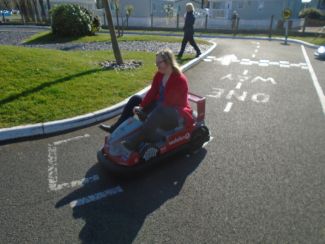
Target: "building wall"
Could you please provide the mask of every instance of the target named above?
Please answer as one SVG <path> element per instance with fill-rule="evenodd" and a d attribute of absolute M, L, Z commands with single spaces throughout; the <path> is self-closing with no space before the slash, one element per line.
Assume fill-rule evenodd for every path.
<path fill-rule="evenodd" d="M 269 19 L 273 14 L 276 19 L 282 18 L 282 12 L 285 7 L 289 7 L 293 12 L 292 18 L 297 18 L 298 14 L 302 7 L 301 1 L 291 0 L 230 0 L 232 1 L 226 0 L 210 0 L 211 2 L 210 7 L 213 8 L 213 5 L 218 6 L 224 6 L 226 12 L 225 17 L 230 19 L 233 11 L 237 11 L 241 19 L 253 20 L 254 19 L 258 20 Z"/>

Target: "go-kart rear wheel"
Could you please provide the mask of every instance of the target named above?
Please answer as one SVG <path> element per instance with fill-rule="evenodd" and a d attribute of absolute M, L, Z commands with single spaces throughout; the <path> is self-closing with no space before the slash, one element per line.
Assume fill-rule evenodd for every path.
<path fill-rule="evenodd" d="M 197 128 L 192 132 L 191 137 L 189 149 L 190 152 L 195 151 L 201 148 L 205 142 L 209 141 L 210 139 L 210 135 L 209 130 L 206 126 L 202 126 Z"/>
<path fill-rule="evenodd" d="M 157 157 L 159 153 L 159 148 L 158 148 L 155 146 L 150 144 L 146 144 L 141 148 L 139 152 L 141 156 L 142 159 L 146 162 L 147 162 Z"/>

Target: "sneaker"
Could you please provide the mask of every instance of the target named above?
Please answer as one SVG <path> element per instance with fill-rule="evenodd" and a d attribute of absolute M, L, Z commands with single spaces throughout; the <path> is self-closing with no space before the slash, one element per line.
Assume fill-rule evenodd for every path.
<path fill-rule="evenodd" d="M 105 131 L 111 133 L 113 133 L 114 129 L 111 127 L 113 126 L 102 124 L 98 127 Z"/>

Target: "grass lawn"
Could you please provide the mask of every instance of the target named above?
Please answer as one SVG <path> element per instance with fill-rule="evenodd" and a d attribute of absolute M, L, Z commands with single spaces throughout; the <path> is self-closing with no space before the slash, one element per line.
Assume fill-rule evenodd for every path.
<path fill-rule="evenodd" d="M 300 39 L 300 40 L 311 43 L 315 45 L 325 45 L 325 37 L 298 37 L 290 36 L 290 38 Z"/>
<path fill-rule="evenodd" d="M 0 88 L 0 128 L 26 124 L 57 120 L 87 113 L 112 105 L 124 99 L 149 84 L 156 69 L 154 62 L 156 54 L 148 52 L 122 52 L 125 60 L 134 59 L 143 61 L 143 66 L 136 70 L 123 71 L 107 70 L 101 69 L 98 63 L 105 60 L 115 60 L 111 51 L 76 51 L 70 52 L 44 49 L 8 46 L 0 46 L 0 73 L 1 77 Z M 182 62 L 194 57 L 187 55 Z"/>
<path fill-rule="evenodd" d="M 35 44 L 58 43 L 63 43 L 72 42 L 76 43 L 95 42 L 103 42 L 110 41 L 110 35 L 107 33 L 99 33 L 95 35 L 91 36 L 79 37 L 63 37 L 59 38 L 52 35 L 50 31 L 44 31 L 46 32 L 41 32 L 34 35 L 24 41 L 25 44 Z M 172 42 L 181 43 L 182 39 L 181 37 L 157 36 L 159 35 L 125 35 L 118 38 L 118 42 L 133 41 L 149 41 L 168 42 Z M 204 40 L 198 40 L 196 41 L 200 44 L 206 44 L 210 45 L 210 43 Z"/>

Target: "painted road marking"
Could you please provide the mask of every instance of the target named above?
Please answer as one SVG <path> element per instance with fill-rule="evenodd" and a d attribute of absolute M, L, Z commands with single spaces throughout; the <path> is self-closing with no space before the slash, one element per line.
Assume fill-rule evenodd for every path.
<path fill-rule="evenodd" d="M 210 135 L 210 137 L 209 141 L 205 142 L 202 147 L 204 148 L 215 138 Z M 187 156 L 187 155 L 186 154 L 186 156 Z M 190 156 L 190 155 L 189 154 L 189 156 Z"/>
<path fill-rule="evenodd" d="M 214 62 L 218 62 L 222 65 L 224 66 L 228 66 L 232 64 L 233 63 L 239 63 L 242 65 L 257 65 L 261 67 L 277 66 L 281 68 L 299 68 L 304 70 L 308 69 L 307 63 L 291 63 L 288 61 L 279 61 L 261 60 L 257 61 L 245 58 L 241 59 L 239 59 L 234 55 L 226 55 L 219 58 L 217 58 L 213 56 L 208 56 L 210 57 L 203 60 L 206 62 L 210 62 L 208 63 Z M 252 56 L 254 59 L 256 56 L 254 53 Z"/>
<path fill-rule="evenodd" d="M 209 97 L 217 99 L 221 98 L 224 93 L 225 95 L 225 99 L 228 100 L 225 109 L 224 107 L 224 112 L 227 113 L 232 109 L 234 103 L 230 101 L 235 99 L 232 98 L 236 98 L 236 99 L 241 102 L 245 102 L 248 95 L 248 91 L 242 91 L 240 90 L 244 82 L 246 82 L 246 84 L 249 79 L 251 84 L 258 82 L 269 83 L 273 85 L 277 84 L 274 78 L 270 77 L 264 78 L 260 76 L 257 76 L 253 78 L 251 76 L 247 76 L 248 72 L 248 70 L 244 70 L 243 75 L 237 75 L 236 79 L 237 83 L 236 87 L 234 88 L 238 90 L 231 90 L 227 93 L 225 93 L 225 89 L 219 88 L 212 88 L 212 94 L 208 94 L 207 97 Z M 264 93 L 259 92 L 252 95 L 251 96 L 251 100 L 256 103 L 265 103 L 269 102 L 270 98 L 270 96 L 269 95 Z M 235 76 L 232 74 L 228 74 L 228 75 L 221 77 L 220 80 L 223 80 L 228 79 L 229 81 L 233 81 Z M 268 61 L 269 60 L 265 60 L 264 62 Z"/>
<path fill-rule="evenodd" d="M 307 64 L 307 66 L 309 70 L 309 72 L 313 81 L 313 83 L 320 101 L 323 112 L 324 116 L 325 114 L 325 98 L 324 93 L 319 83 L 318 79 L 314 70 L 312 66 L 309 58 L 307 54 L 304 46 L 302 44 L 301 47 L 305 60 Z"/>
<path fill-rule="evenodd" d="M 226 113 L 230 111 L 232 107 L 233 103 L 232 102 L 228 102 L 224 110 L 225 113 L 226 111 Z"/>
<path fill-rule="evenodd" d="M 236 86 L 236 89 L 240 89 L 242 85 L 241 81 L 240 83 L 239 81 Z"/>
<path fill-rule="evenodd" d="M 98 175 L 94 175 L 90 177 L 79 179 L 81 180 L 76 180 L 66 183 L 58 183 L 58 173 L 57 152 L 57 146 L 70 142 L 79 140 L 90 137 L 90 135 L 86 134 L 84 135 L 71 138 L 64 140 L 57 141 L 48 145 L 48 176 L 49 190 L 52 191 L 58 191 L 67 188 L 71 188 L 79 186 L 83 186 L 87 184 L 92 183 L 99 180 L 99 176 Z"/>
<path fill-rule="evenodd" d="M 233 54 L 231 55 L 226 55 L 216 59 L 216 61 L 220 62 L 223 65 L 227 65 L 225 66 L 229 65 L 233 62 L 237 62 L 239 61 L 237 57 L 235 57 L 237 56 Z"/>
<path fill-rule="evenodd" d="M 86 134 L 82 136 L 79 136 L 71 138 L 64 140 L 57 141 L 53 143 L 55 146 L 66 143 L 72 141 L 76 141 L 81 139 L 90 137 L 90 135 L 88 134 Z"/>
<path fill-rule="evenodd" d="M 202 60 L 206 61 L 204 62 L 212 62 L 212 59 L 206 58 Z"/>
<path fill-rule="evenodd" d="M 110 196 L 113 196 L 123 192 L 123 189 L 119 186 L 115 186 L 117 187 L 107 189 L 107 190 L 90 195 L 86 197 L 75 200 L 71 202 L 70 203 L 70 207 L 73 208 L 78 207 L 94 202 Z"/>

